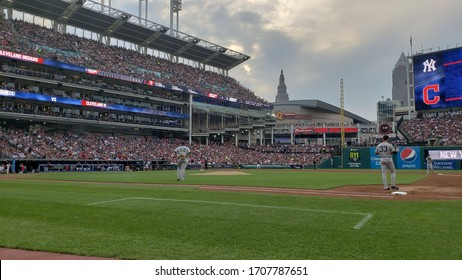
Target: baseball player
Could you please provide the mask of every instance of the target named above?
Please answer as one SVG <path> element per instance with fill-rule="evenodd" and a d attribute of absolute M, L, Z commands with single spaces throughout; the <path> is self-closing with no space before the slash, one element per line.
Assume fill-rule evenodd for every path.
<path fill-rule="evenodd" d="M 396 185 L 396 171 L 394 163 L 392 158 L 392 154 L 396 154 L 397 150 L 388 142 L 389 136 L 385 134 L 382 138 L 382 142 L 376 146 L 375 153 L 380 156 L 381 160 L 382 179 L 384 187 L 384 190 L 390 190 L 387 183 L 387 171 L 390 170 L 391 174 L 391 190 L 396 190 L 400 189 Z"/>
<path fill-rule="evenodd" d="M 190 150 L 187 146 L 186 147 L 184 142 L 180 145 L 182 146 L 177 147 L 174 151 L 176 155 L 177 159 L 177 181 L 184 181 L 185 175 L 185 171 L 189 161 Z"/>
<path fill-rule="evenodd" d="M 431 169 L 432 174 L 436 174 L 435 173 L 433 168 L 432 159 L 430 156 L 429 154 L 426 158 L 427 172 L 428 175 L 430 172 Z"/>

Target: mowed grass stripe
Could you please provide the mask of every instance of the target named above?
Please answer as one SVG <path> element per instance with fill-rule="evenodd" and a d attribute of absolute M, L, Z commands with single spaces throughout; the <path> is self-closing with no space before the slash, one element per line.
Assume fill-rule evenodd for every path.
<path fill-rule="evenodd" d="M 245 207 L 249 207 L 266 209 L 289 210 L 296 211 L 313 212 L 333 214 L 355 215 L 359 215 L 364 216 L 358 223 L 354 225 L 353 229 L 359 229 L 369 220 L 374 216 L 370 213 L 359 213 L 343 211 L 338 211 L 319 209 L 300 208 L 275 206 L 267 205 L 247 204 L 227 202 L 212 201 L 196 200 L 168 199 L 164 198 L 142 197 L 126 197 L 128 198 L 123 198 L 112 200 L 96 202 L 85 204 L 90 206 L 93 205 L 98 205 L 125 201 L 130 200 L 138 200 L 159 201 L 176 202 L 187 203 L 210 204 L 224 205 L 228 206 Z"/>
<path fill-rule="evenodd" d="M 10 202 L 17 207 L 8 211 L 2 211 L 1 225 L 12 230 L 0 232 L 0 244 L 9 247 L 29 248 L 35 250 L 43 250 L 79 254 L 94 254 L 95 250 L 99 256 L 135 259 L 199 259 L 210 258 L 214 259 L 269 258 L 292 258 L 307 251 L 306 244 L 314 232 L 329 232 L 334 230 L 333 225 L 345 231 L 358 217 L 347 217 L 341 220 L 337 217 L 322 215 L 313 215 L 307 219 L 305 215 L 295 215 L 285 212 L 277 211 L 241 209 L 237 210 L 233 207 L 217 210 L 215 204 L 205 207 L 179 207 L 170 203 L 154 208 L 151 203 L 142 203 L 134 201 L 124 207 L 84 207 L 69 203 L 35 201 L 18 199 Z M 10 206 L 2 203 L 6 209 Z M 293 248 L 288 252 L 285 248 Z"/>

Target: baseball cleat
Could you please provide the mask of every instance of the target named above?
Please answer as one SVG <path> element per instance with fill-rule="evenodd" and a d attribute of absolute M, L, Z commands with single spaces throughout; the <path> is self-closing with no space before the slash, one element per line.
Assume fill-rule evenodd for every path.
<path fill-rule="evenodd" d="M 394 190 L 399 190 L 399 187 L 395 186 L 392 186 L 391 189 Z"/>

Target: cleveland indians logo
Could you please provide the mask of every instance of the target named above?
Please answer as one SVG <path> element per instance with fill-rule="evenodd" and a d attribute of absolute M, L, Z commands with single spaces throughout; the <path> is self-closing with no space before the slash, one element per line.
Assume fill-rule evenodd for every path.
<path fill-rule="evenodd" d="M 415 161 L 417 157 L 417 153 L 414 149 L 410 148 L 406 148 L 402 150 L 400 154 L 400 158 L 405 162 L 407 163 L 411 163 Z"/>
<path fill-rule="evenodd" d="M 391 127 L 386 123 L 384 123 L 380 125 L 379 129 L 380 133 L 385 134 L 387 134 L 391 132 Z"/>

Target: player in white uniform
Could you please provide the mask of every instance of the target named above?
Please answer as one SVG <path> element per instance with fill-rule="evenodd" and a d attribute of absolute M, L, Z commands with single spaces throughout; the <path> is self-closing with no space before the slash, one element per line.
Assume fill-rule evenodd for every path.
<path fill-rule="evenodd" d="M 389 136 L 385 134 L 382 139 L 382 143 L 378 144 L 375 150 L 375 154 L 379 155 L 381 159 L 382 180 L 384 186 L 384 190 L 390 190 L 388 186 L 387 179 L 387 171 L 390 170 L 391 174 L 391 189 L 396 190 L 400 189 L 396 185 L 396 171 L 394 163 L 392 157 L 392 155 L 397 153 L 397 149 L 396 149 L 388 142 Z"/>
<path fill-rule="evenodd" d="M 185 147 L 185 143 L 182 143 L 182 145 L 176 148 L 174 151 L 177 157 L 177 181 L 184 181 L 185 175 L 185 171 L 189 161 L 190 150 L 186 145 Z"/>
<path fill-rule="evenodd" d="M 427 172 L 428 175 L 430 173 L 430 169 L 433 174 L 435 174 L 433 167 L 432 160 L 432 158 L 430 156 L 429 154 L 426 158 Z"/>

